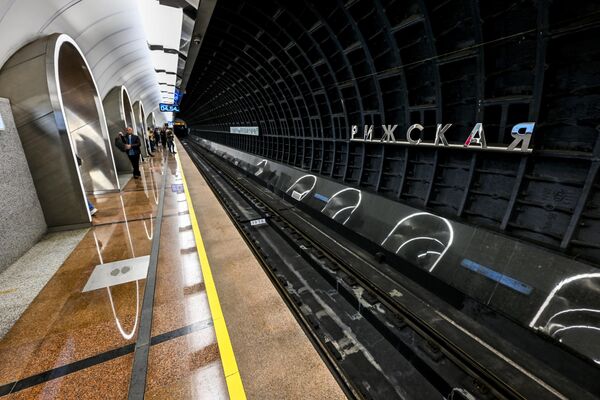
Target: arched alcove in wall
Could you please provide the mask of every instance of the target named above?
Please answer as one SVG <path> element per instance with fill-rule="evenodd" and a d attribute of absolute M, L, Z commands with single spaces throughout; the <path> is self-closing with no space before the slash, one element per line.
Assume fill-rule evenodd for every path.
<path fill-rule="evenodd" d="M 28 44 L 16 52 L 4 65 L 0 71 L 0 96 L 10 98 L 16 125 L 48 227 L 55 228 L 88 224 L 91 220 L 86 201 L 86 193 L 98 193 L 119 190 L 119 186 L 103 108 L 93 76 L 81 51 L 73 39 L 63 34 L 53 34 Z M 82 165 L 78 168 L 77 155 L 82 159 Z"/>
<path fill-rule="evenodd" d="M 146 126 L 146 117 L 143 104 L 140 99 L 134 103 L 133 108 L 135 119 L 136 117 L 137 134 L 140 138 L 142 144 L 141 149 L 143 156 L 147 157 L 148 155 L 147 140 L 146 142 L 147 137 Z"/>
<path fill-rule="evenodd" d="M 132 171 L 131 164 L 126 154 L 115 147 L 114 142 L 120 131 L 125 132 L 126 127 L 132 127 L 135 133 L 137 128 L 136 121 L 128 92 L 124 86 L 116 86 L 105 96 L 103 103 L 108 127 L 114 154 L 116 168 L 119 173 L 128 173 Z"/>
<path fill-rule="evenodd" d="M 146 124 L 148 128 L 152 128 L 152 129 L 156 128 L 156 121 L 155 117 L 154 112 L 152 112 L 148 114 L 146 120 Z"/>

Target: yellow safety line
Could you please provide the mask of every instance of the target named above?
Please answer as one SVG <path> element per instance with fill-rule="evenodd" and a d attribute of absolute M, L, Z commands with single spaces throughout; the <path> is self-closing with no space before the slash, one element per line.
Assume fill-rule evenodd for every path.
<path fill-rule="evenodd" d="M 178 153 L 176 157 L 179 169 L 181 174 L 192 226 L 208 299 L 221 358 L 224 373 L 230 398 L 234 400 L 245 400 L 246 396 L 235 358 L 233 350 L 213 278 L 211 269 L 201 235 L 187 184 L 180 159 Z"/>

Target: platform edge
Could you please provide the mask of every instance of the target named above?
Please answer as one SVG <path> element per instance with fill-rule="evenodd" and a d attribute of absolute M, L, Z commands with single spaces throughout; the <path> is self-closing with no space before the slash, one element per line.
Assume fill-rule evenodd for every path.
<path fill-rule="evenodd" d="M 228 331 L 221 307 L 209 262 L 200 231 L 192 201 L 180 158 L 176 153 L 176 159 L 183 183 L 184 191 L 189 211 L 191 223 L 206 290 L 221 358 L 222 364 L 230 399 L 239 400 L 245 400 L 246 397 L 242 381 L 240 376 Z"/>

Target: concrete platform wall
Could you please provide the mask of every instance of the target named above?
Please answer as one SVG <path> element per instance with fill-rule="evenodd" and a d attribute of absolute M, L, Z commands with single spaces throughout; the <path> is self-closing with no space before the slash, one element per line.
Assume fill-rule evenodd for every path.
<path fill-rule="evenodd" d="M 47 227 L 25 156 L 20 139 L 15 126 L 9 101 L 0 97 L 0 115 L 3 122 L 0 126 L 0 272 L 15 261 L 38 241 L 46 231 Z"/>

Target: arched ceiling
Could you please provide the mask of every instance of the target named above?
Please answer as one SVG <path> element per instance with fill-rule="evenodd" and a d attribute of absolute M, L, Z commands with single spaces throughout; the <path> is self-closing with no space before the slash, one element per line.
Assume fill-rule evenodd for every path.
<path fill-rule="evenodd" d="M 599 83 L 600 59 L 600 3 L 589 0 L 558 1 L 542 0 L 483 1 L 473 0 L 351 0 L 345 1 L 219 0 L 206 34 L 178 115 L 199 135 L 405 202 L 411 205 L 600 261 L 600 247 L 593 235 L 600 227 L 600 198 Z M 374 137 L 381 137 L 383 124 L 398 124 L 397 136 L 403 136 L 411 124 L 422 123 L 431 141 L 438 123 L 453 123 L 448 140 L 462 143 L 477 121 L 483 123 L 488 144 L 509 142 L 512 125 L 528 121 L 535 122 L 534 152 L 528 155 L 401 146 L 350 141 L 351 125 L 375 124 Z M 260 137 L 228 134 L 230 126 L 259 126 Z"/>
<path fill-rule="evenodd" d="M 24 45 L 40 37 L 53 33 L 65 33 L 72 37 L 82 50 L 93 72 L 101 97 L 105 96 L 113 87 L 123 84 L 127 87 L 132 98 L 143 102 L 148 112 L 157 111 L 158 104 L 163 99 L 159 82 L 162 78 L 155 72 L 138 0 L 2 0 L 0 4 L 0 66 L 4 63 L 10 56 Z M 173 67 L 177 71 L 177 59 Z M 142 0 L 152 2 L 156 0 Z M 157 30 L 162 28 L 156 25 Z"/>

